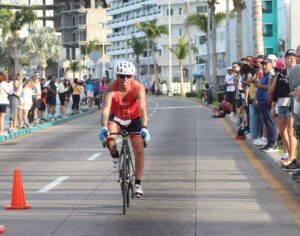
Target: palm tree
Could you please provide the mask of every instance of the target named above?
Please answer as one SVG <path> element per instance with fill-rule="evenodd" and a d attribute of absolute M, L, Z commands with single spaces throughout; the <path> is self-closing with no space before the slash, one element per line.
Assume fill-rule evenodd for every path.
<path fill-rule="evenodd" d="M 240 59 L 242 58 L 243 47 L 242 36 L 242 12 L 246 7 L 245 0 L 233 0 L 233 4 L 234 8 L 233 10 L 237 15 L 237 23 L 236 40 L 236 44 L 237 58 Z"/>
<path fill-rule="evenodd" d="M 208 37 L 208 30 L 207 32 L 208 26 L 208 19 L 207 15 L 203 14 L 201 14 L 195 13 L 197 14 L 193 14 L 187 17 L 185 24 L 188 26 L 196 26 L 198 29 L 206 34 L 206 41 Z M 219 12 L 214 15 L 214 17 L 216 26 L 220 24 L 225 18 L 226 20 L 226 14 L 223 12 Z M 209 70 L 208 66 L 206 66 L 206 74 L 210 73 Z M 207 54 L 209 53 L 208 51 L 209 45 L 207 44 L 211 42 L 206 42 L 207 50 Z M 212 50 L 215 46 L 216 48 L 216 43 L 214 44 L 212 44 Z M 213 72 L 217 70 L 215 68 L 212 64 Z M 212 23 L 210 27 L 211 29 L 212 27 Z M 215 49 L 214 49 L 215 51 L 217 50 Z M 216 77 L 215 80 L 216 82 Z"/>
<path fill-rule="evenodd" d="M 71 71 L 73 74 L 73 79 L 75 79 L 75 76 L 76 72 L 80 71 L 82 67 L 80 64 L 80 61 L 75 61 L 69 60 L 69 65 L 66 69 L 66 73 L 67 71 Z"/>
<path fill-rule="evenodd" d="M 23 8 L 14 12 L 8 9 L 1 9 L 0 12 L 0 27 L 2 30 L 2 38 L 4 42 L 6 38 L 9 34 L 12 38 L 13 44 L 13 56 L 15 64 L 15 68 L 14 71 L 15 73 L 19 70 L 19 64 L 17 59 L 18 57 L 18 49 L 17 44 L 18 34 L 21 29 L 25 26 L 33 23 L 37 18 L 36 14 L 34 13 L 32 8 L 30 7 L 23 7 Z"/>
<path fill-rule="evenodd" d="M 53 29 L 49 27 L 44 27 L 46 28 L 35 28 L 31 30 L 25 42 L 25 45 L 29 53 L 33 56 L 38 58 L 39 65 L 41 70 L 42 76 L 44 79 L 46 76 L 46 69 L 48 65 L 47 62 L 49 59 L 56 60 L 60 58 L 61 52 L 61 46 L 59 41 Z"/>
<path fill-rule="evenodd" d="M 100 44 L 98 40 L 91 40 L 89 41 L 84 43 L 80 45 L 82 55 L 83 63 L 83 68 L 86 68 L 85 61 L 86 63 L 86 58 L 92 51 L 96 50 L 100 52 L 100 53 L 105 49 L 101 47 Z"/>
<path fill-rule="evenodd" d="M 156 19 L 146 22 L 140 22 L 136 23 L 136 27 L 140 29 L 145 33 L 147 38 L 149 41 L 149 45 L 151 49 L 152 53 L 153 62 L 155 78 L 155 81 L 158 82 L 158 76 L 156 59 L 155 54 L 156 49 L 155 40 L 163 34 L 168 34 L 168 27 L 164 25 L 160 25 L 160 26 L 157 25 L 158 19 Z"/>
<path fill-rule="evenodd" d="M 187 55 L 189 51 L 189 45 L 188 40 L 186 40 L 184 36 L 183 36 L 179 38 L 179 39 L 175 49 L 171 48 L 168 49 L 175 55 L 178 60 L 180 69 L 180 78 L 181 92 L 181 96 L 184 96 L 183 87 L 183 62 L 187 56 Z M 194 45 L 192 48 L 194 51 L 198 51 L 197 50 Z"/>
<path fill-rule="evenodd" d="M 253 31 L 254 37 L 254 54 L 255 56 L 264 54 L 263 40 L 262 25 L 262 1 L 260 0 L 253 0 L 253 13 L 254 29 L 254 33 Z"/>
<path fill-rule="evenodd" d="M 129 45 L 131 46 L 136 57 L 136 60 L 137 74 L 139 80 L 140 70 L 140 56 L 147 47 L 147 43 L 145 39 L 141 38 L 137 38 L 134 36 L 133 35 L 130 41 L 129 40 Z"/>

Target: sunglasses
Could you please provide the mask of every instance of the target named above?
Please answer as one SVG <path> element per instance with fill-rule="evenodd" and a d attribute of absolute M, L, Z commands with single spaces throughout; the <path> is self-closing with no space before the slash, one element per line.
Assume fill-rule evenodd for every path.
<path fill-rule="evenodd" d="M 129 78 L 129 79 L 133 77 L 134 76 L 130 75 L 118 74 L 118 77 L 122 79 Z"/>

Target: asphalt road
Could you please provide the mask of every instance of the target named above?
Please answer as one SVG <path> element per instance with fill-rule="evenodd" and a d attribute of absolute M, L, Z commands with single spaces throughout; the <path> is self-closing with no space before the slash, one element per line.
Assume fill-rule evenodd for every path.
<path fill-rule="evenodd" d="M 110 174 L 108 167 L 110 159 L 108 152 L 101 147 L 98 140 L 100 117 L 98 112 L 65 124 L 5 142 L 0 145 L 0 203 L 3 207 L 0 211 L 0 224 L 6 225 L 6 236 L 44 236 L 53 235 L 57 236 L 146 235 L 199 235 L 203 236 L 212 235 L 245 236 L 262 235 L 283 236 L 300 236 L 299 220 L 288 209 L 280 198 L 256 169 L 252 166 L 242 150 L 226 131 L 219 119 L 212 119 L 206 108 L 191 101 L 181 99 L 148 97 L 149 129 L 153 137 L 146 150 L 146 160 L 143 183 L 145 194 L 143 198 L 134 200 L 126 216 L 122 215 L 121 194 L 116 174 Z M 4 209 L 5 204 L 10 203 L 13 170 L 18 167 L 21 171 L 27 203 L 32 205 L 32 209 L 8 211 Z"/>

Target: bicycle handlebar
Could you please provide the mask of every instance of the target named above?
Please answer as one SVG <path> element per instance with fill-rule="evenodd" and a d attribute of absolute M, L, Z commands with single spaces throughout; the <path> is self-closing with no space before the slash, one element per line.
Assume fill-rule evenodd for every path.
<path fill-rule="evenodd" d="M 122 135 L 120 136 L 125 137 L 131 135 L 139 135 L 142 133 L 140 132 L 130 132 L 121 130 L 120 132 L 110 133 L 110 135 Z M 142 135 L 142 138 L 144 142 L 144 148 L 146 148 L 147 144 L 146 140 L 145 142 L 145 137 L 146 136 Z M 104 149 L 106 147 L 106 143 L 105 140 L 102 144 Z M 107 137 L 108 135 L 107 131 L 104 136 Z"/>

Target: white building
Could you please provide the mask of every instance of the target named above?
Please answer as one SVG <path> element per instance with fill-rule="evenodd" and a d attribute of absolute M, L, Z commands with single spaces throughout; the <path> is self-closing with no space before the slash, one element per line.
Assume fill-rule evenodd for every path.
<path fill-rule="evenodd" d="M 300 33 L 298 24 L 300 21 L 300 16 L 299 12 L 300 6 L 300 1 L 298 0 L 285 0 L 285 7 L 286 27 L 286 49 L 292 48 L 296 49 L 299 44 L 300 46 Z M 283 23 L 279 22 L 277 23 L 281 24 Z"/>

